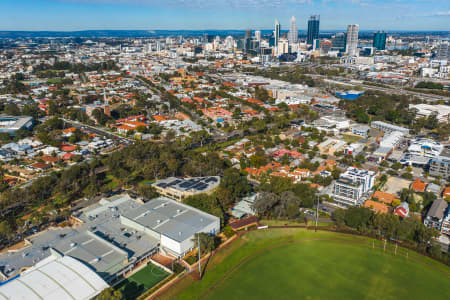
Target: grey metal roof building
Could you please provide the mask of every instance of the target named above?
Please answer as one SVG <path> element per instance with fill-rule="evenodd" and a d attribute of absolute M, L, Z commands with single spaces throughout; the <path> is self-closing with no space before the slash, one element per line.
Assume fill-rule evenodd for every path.
<path fill-rule="evenodd" d="M 427 227 L 432 227 L 440 231 L 446 210 L 448 206 L 448 202 L 442 199 L 436 199 L 432 204 L 425 218 L 424 223 Z"/>
<path fill-rule="evenodd" d="M 120 217 L 123 224 L 144 232 L 155 238 L 160 239 L 162 249 L 176 256 L 182 256 L 193 248 L 193 244 L 192 239 L 196 233 L 203 232 L 215 235 L 220 231 L 220 220 L 219 218 L 184 204 L 175 201 L 166 197 L 159 197 L 148 202 L 133 210 L 125 212 Z"/>
<path fill-rule="evenodd" d="M 32 267 L 47 259 L 55 253 L 62 256 L 75 258 L 88 266 L 107 282 L 111 283 L 143 261 L 160 250 L 170 253 L 177 256 L 182 256 L 193 248 L 192 239 L 195 233 L 202 232 L 214 234 L 220 231 L 220 219 L 184 204 L 175 201 L 165 197 L 160 197 L 143 203 L 133 199 L 127 193 L 100 200 L 102 201 L 85 209 L 75 216 L 82 223 L 76 227 L 52 228 L 27 238 L 27 245 L 21 249 L 0 254 L 0 282 L 5 281 L 21 273 L 24 269 Z"/>
<path fill-rule="evenodd" d="M 14 135 L 15 132 L 20 129 L 31 129 L 33 125 L 33 117 L 27 116 L 16 116 L 0 115 L 0 132 L 6 132 L 12 135 Z"/>

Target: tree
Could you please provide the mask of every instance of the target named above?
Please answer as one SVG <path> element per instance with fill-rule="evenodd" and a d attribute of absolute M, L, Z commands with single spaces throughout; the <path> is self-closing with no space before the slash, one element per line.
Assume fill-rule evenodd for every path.
<path fill-rule="evenodd" d="M 95 298 L 98 300 L 120 300 L 124 299 L 124 297 L 121 291 L 119 290 L 114 289 L 113 287 L 110 287 L 105 289 Z"/>
<path fill-rule="evenodd" d="M 224 171 L 223 176 L 220 183 L 221 188 L 230 192 L 232 199 L 236 199 L 245 195 L 250 192 L 251 188 L 250 184 L 248 182 L 246 177 L 241 175 L 239 171 L 235 168 L 229 168 Z"/>
<path fill-rule="evenodd" d="M 151 199 L 156 197 L 157 195 L 157 193 L 151 184 L 145 184 L 145 183 L 139 185 L 137 191 L 140 196 L 147 199 Z"/>
<path fill-rule="evenodd" d="M 109 119 L 110 121 L 110 118 L 106 115 L 102 109 L 98 108 L 97 108 L 93 110 L 92 115 L 94 117 L 98 124 L 104 126 Z"/>
<path fill-rule="evenodd" d="M 214 237 L 202 232 L 200 233 L 196 233 L 192 239 L 194 243 L 194 248 L 198 248 L 198 243 L 200 240 L 200 247 L 201 255 L 208 253 L 215 249 L 215 244 Z"/>
<path fill-rule="evenodd" d="M 4 220 L 0 222 L 0 235 L 6 238 L 9 238 L 13 233 L 12 228 L 8 221 L 6 220 Z"/>
<path fill-rule="evenodd" d="M 336 223 L 338 226 L 342 226 L 345 225 L 345 210 L 340 208 L 334 210 L 332 214 L 332 218 Z"/>

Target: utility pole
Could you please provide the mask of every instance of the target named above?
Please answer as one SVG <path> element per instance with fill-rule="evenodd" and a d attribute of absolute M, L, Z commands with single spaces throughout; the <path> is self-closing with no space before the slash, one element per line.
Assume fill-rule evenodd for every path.
<path fill-rule="evenodd" d="M 387 240 L 385 238 L 384 243 L 384 252 L 385 252 Z"/>
<path fill-rule="evenodd" d="M 318 220 L 318 216 L 319 212 L 318 214 L 319 202 L 319 198 L 317 195 L 317 200 L 316 213 L 315 228 L 315 232 L 317 232 Z"/>
<path fill-rule="evenodd" d="M 395 254 L 396 256 L 398 244 L 396 243 L 395 252 Z"/>
<path fill-rule="evenodd" d="M 199 276 L 201 280 L 201 261 L 200 246 L 200 235 L 198 232 L 198 254 L 199 264 L 198 262 L 199 270 Z"/>

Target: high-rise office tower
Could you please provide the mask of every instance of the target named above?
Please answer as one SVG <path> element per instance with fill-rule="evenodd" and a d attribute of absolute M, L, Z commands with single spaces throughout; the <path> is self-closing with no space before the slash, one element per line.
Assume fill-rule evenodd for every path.
<path fill-rule="evenodd" d="M 261 32 L 262 31 L 258 30 L 256 31 L 255 32 L 255 38 L 259 43 L 261 40 Z"/>
<path fill-rule="evenodd" d="M 450 46 L 448 42 L 441 42 L 441 43 L 437 45 L 436 58 L 438 60 L 450 60 Z"/>
<path fill-rule="evenodd" d="M 298 29 L 296 24 L 296 20 L 294 16 L 292 16 L 290 24 L 290 29 L 288 35 L 288 39 L 290 44 L 294 44 L 298 42 Z"/>
<path fill-rule="evenodd" d="M 229 49 L 233 49 L 234 45 L 234 41 L 232 36 L 227 36 L 225 40 L 225 48 Z"/>
<path fill-rule="evenodd" d="M 346 33 L 342 32 L 343 33 L 338 33 L 333 37 L 332 42 L 332 50 L 341 52 L 345 52 L 346 48 Z"/>
<path fill-rule="evenodd" d="M 281 36 L 280 33 L 281 35 L 281 26 L 278 20 L 275 21 L 274 39 L 274 45 L 275 47 L 278 46 L 279 41 Z"/>
<path fill-rule="evenodd" d="M 350 56 L 356 56 L 357 54 L 358 40 L 358 35 L 359 25 L 355 24 L 351 24 L 353 25 L 348 25 L 347 30 L 346 50 L 347 54 Z"/>
<path fill-rule="evenodd" d="M 308 44 L 312 45 L 314 40 L 319 38 L 319 34 L 320 16 L 318 15 L 312 15 L 308 21 L 307 41 L 307 45 Z"/>
<path fill-rule="evenodd" d="M 252 30 L 251 29 L 247 29 L 245 33 L 245 39 L 250 39 L 252 35 Z"/>
<path fill-rule="evenodd" d="M 379 32 L 375 32 L 373 38 L 373 47 L 377 49 L 378 50 L 385 50 L 386 46 L 386 32 L 382 31 L 377 31 Z"/>

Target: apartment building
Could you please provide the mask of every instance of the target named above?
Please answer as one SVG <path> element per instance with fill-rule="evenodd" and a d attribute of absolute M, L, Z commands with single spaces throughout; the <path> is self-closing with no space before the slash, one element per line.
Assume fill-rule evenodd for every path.
<path fill-rule="evenodd" d="M 375 174 L 373 171 L 363 170 L 358 169 L 353 167 L 349 167 L 345 173 L 341 174 L 340 178 L 335 182 L 333 189 L 333 195 L 332 195 L 336 202 L 344 206 L 351 206 L 360 205 L 364 202 L 363 200 L 363 196 L 368 193 L 374 184 L 375 178 Z"/>

